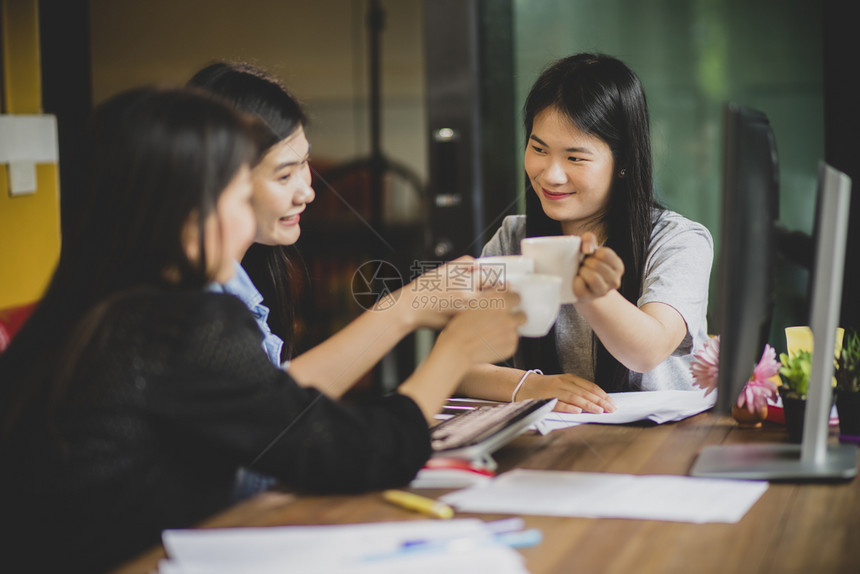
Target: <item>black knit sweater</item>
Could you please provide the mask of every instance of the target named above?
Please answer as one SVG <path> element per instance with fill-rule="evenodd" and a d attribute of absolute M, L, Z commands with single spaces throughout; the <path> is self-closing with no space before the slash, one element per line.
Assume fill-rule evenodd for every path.
<path fill-rule="evenodd" d="M 313 389 L 300 387 L 288 374 L 272 365 L 261 348 L 261 336 L 253 318 L 237 297 L 219 294 L 149 292 L 130 296 L 117 303 L 82 357 L 68 396 L 55 415 L 51 431 L 40 421 L 28 420 L 3 447 L 2 476 L 3 522 L 16 528 L 9 551 L 25 558 L 39 571 L 55 558 L 65 571 L 98 571 L 111 566 L 158 542 L 162 529 L 191 526 L 228 505 L 237 467 L 244 466 L 277 477 L 292 488 L 320 492 L 360 491 L 407 484 L 430 454 L 427 424 L 415 402 L 398 394 L 361 406 L 339 404 Z"/>

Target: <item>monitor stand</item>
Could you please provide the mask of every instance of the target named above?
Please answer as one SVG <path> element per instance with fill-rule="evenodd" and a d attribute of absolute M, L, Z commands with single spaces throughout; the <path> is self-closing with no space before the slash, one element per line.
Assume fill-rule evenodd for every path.
<path fill-rule="evenodd" d="M 849 479 L 857 475 L 857 444 L 827 444 L 832 394 L 833 361 L 829 351 L 835 347 L 835 336 L 841 298 L 851 183 L 847 176 L 821 162 L 819 169 L 819 206 L 812 306 L 812 328 L 815 346 L 820 350 L 813 355 L 804 421 L 803 441 L 800 445 L 770 443 L 708 446 L 701 451 L 691 471 L 692 476 L 721 478 L 782 480 Z"/>
<path fill-rule="evenodd" d="M 701 452 L 691 472 L 691 476 L 734 479 L 782 480 L 801 480 L 852 479 L 857 473 L 857 446 L 852 444 L 837 444 L 827 446 L 821 461 L 805 460 L 802 455 L 802 444 L 783 444 L 764 443 L 756 444 L 722 445 L 705 447 Z"/>

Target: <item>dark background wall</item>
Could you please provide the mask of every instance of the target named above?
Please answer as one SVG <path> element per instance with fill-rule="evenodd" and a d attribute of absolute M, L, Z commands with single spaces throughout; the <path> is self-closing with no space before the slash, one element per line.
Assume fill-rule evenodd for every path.
<path fill-rule="evenodd" d="M 103 57 L 93 55 L 91 22 L 104 20 L 92 15 L 92 5 L 100 11 L 107 10 L 105 2 L 91 3 L 85 0 L 40 0 L 44 103 L 45 112 L 58 115 L 61 164 L 62 215 L 71 218 L 77 208 L 75 189 L 82 177 L 81 164 L 76 158 L 76 144 L 82 136 L 85 120 L 93 101 L 93 60 L 99 61 L 101 95 L 121 85 L 122 81 L 111 82 Z M 854 27 L 856 3 L 849 0 L 822 0 L 820 4 L 822 35 L 824 123 L 824 158 L 831 164 L 847 173 L 855 182 L 860 181 L 860 140 L 860 121 L 852 79 L 856 65 L 856 56 L 860 51 Z M 860 201 L 855 190 L 851 211 L 850 233 L 842 311 L 842 325 L 860 327 L 860 283 L 856 270 L 860 264 L 860 251 L 853 246 L 860 245 Z M 362 43 L 339 45 L 341 52 L 326 56 L 333 61 L 344 60 L 354 62 L 352 67 L 332 70 L 330 81 L 321 83 L 320 93 L 347 80 L 333 76 L 349 74 L 350 92 L 358 85 L 353 76 L 363 74 L 364 61 L 356 62 L 356 50 L 362 50 Z M 400 60 L 385 68 L 389 90 L 402 95 L 415 88 L 424 94 L 423 69 L 412 75 L 403 71 L 410 66 L 401 53 Z M 426 163 L 426 128 L 423 123 L 421 104 L 415 104 L 405 125 L 420 125 L 410 161 Z M 403 25 L 389 22 L 386 29 L 389 51 L 397 51 L 397 42 L 402 42 Z M 326 120 L 326 114 L 342 118 L 343 110 L 335 110 L 330 98 L 317 109 L 328 129 L 337 130 L 337 123 Z M 283 54 L 282 66 L 289 69 L 296 58 L 296 54 Z M 422 61 L 421 47 L 412 49 L 410 60 Z M 358 98 L 356 115 L 363 116 L 361 94 L 351 94 Z M 420 3 L 414 3 L 411 19 L 420 18 Z M 353 141 L 361 142 L 365 138 L 355 135 L 354 122 L 349 129 Z M 301 22 L 302 3 L 291 8 Z M 144 71 L 138 70 L 122 77 L 139 79 Z M 98 49 L 100 53 L 107 49 L 102 34 Z M 325 41 L 312 46 L 313 50 L 325 50 Z M 519 151 L 511 150 L 511 161 L 517 163 Z M 383 101 L 383 105 L 392 104 L 395 108 L 404 101 Z M 426 178 L 426 164 L 415 169 Z M 353 2 L 353 19 L 362 17 Z M 356 143 L 351 152 L 360 152 L 361 143 Z M 157 38 L 160 32 L 151 29 L 149 36 Z M 353 22 L 353 29 L 363 26 L 363 21 Z M 295 67 L 300 71 L 309 68 L 306 63 Z M 283 34 L 290 34 L 290 26 L 284 26 Z M 111 10 L 119 10 L 119 4 L 112 4 Z M 294 81 L 301 83 L 294 73 Z"/>

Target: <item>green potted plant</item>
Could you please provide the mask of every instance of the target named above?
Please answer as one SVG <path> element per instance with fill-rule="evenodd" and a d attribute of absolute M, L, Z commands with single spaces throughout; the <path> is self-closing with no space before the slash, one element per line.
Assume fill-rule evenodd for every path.
<path fill-rule="evenodd" d="M 857 330 L 853 330 L 844 337 L 841 353 L 836 363 L 836 402 L 840 425 L 840 440 L 846 440 L 860 442 L 860 335 Z"/>
<path fill-rule="evenodd" d="M 797 443 L 801 442 L 803 431 L 803 424 L 805 413 L 806 398 L 808 390 L 812 356 L 810 351 L 806 350 L 794 351 L 790 356 L 784 353 L 780 353 L 780 361 L 782 365 L 779 372 L 783 383 L 778 390 L 782 399 L 786 425 L 790 440 Z"/>

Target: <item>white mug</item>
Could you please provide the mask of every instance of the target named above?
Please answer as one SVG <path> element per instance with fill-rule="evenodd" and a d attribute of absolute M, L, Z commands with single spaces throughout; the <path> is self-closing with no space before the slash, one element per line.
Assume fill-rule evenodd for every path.
<path fill-rule="evenodd" d="M 506 256 L 496 256 L 482 257 L 475 260 L 480 276 L 480 283 L 484 289 L 493 288 L 500 290 L 503 288 L 507 278 L 517 275 L 530 274 L 534 272 L 534 259 L 520 255 L 508 255 Z"/>
<path fill-rule="evenodd" d="M 547 334 L 556 320 L 560 307 L 560 295 L 561 279 L 555 275 L 537 274 L 519 274 L 506 277 L 506 286 L 520 296 L 520 302 L 517 308 L 526 314 L 526 322 L 518 327 L 518 332 L 521 336 L 530 337 L 541 337 Z"/>
<path fill-rule="evenodd" d="M 554 275 L 561 279 L 561 288 L 560 300 L 561 304 L 570 303 L 575 303 L 577 299 L 573 292 L 573 281 L 577 273 L 582 258 L 581 249 L 581 237 L 573 235 L 562 235 L 560 236 L 528 237 L 521 240 L 521 251 L 523 255 L 534 259 L 535 265 L 535 273 Z"/>

